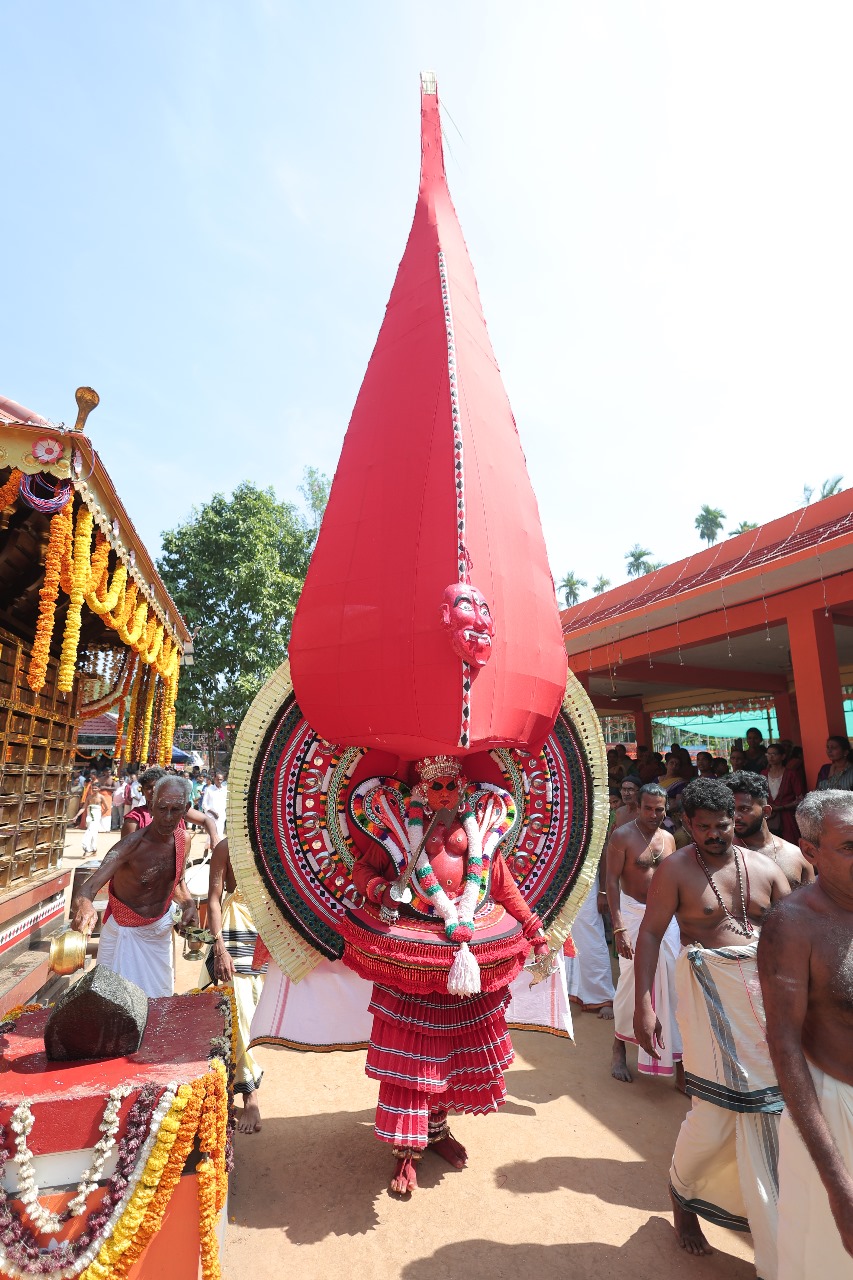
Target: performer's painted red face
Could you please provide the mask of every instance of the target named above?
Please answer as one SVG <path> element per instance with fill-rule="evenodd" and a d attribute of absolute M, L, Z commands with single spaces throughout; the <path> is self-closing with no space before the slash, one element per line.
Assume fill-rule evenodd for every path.
<path fill-rule="evenodd" d="M 424 785 L 426 789 L 427 801 L 431 811 L 436 812 L 442 808 L 452 809 L 459 797 L 461 784 L 458 776 L 437 777 Z"/>
<path fill-rule="evenodd" d="M 446 588 L 441 609 L 442 624 L 449 629 L 451 645 L 459 657 L 472 666 L 483 667 L 491 657 L 492 641 L 495 630 L 489 606 L 478 590 L 465 583 L 457 583 Z"/>

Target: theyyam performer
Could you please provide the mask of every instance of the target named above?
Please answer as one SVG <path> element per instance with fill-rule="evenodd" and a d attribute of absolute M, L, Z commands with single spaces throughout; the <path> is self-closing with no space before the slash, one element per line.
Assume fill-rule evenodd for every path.
<path fill-rule="evenodd" d="M 537 510 L 515 423 L 489 342 L 477 285 L 445 180 L 436 77 L 424 74 L 421 95 L 421 175 L 414 220 L 380 333 L 354 409 L 293 626 L 289 658 L 256 698 L 240 730 L 231 763 L 228 826 L 236 880 L 273 960 L 252 1037 L 270 1042 L 257 1022 L 291 984 L 325 973 L 329 981 L 311 1004 L 343 1030 L 345 974 L 368 989 L 372 1022 L 366 1072 L 380 1084 L 375 1133 L 394 1150 L 391 1190 L 405 1195 L 417 1186 L 416 1162 L 428 1149 L 461 1169 L 468 1153 L 448 1128 L 448 1114 L 493 1112 L 504 1099 L 503 1072 L 514 1055 L 505 1019 L 510 986 L 528 963 L 528 984 L 554 982 L 555 959 L 594 877 L 607 823 L 606 768 L 598 720 L 582 688 L 568 672 L 556 599 Z"/>

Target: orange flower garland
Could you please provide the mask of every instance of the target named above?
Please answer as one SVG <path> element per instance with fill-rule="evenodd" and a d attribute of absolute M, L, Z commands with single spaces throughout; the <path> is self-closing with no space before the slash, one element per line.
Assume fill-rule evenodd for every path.
<path fill-rule="evenodd" d="M 60 658 L 57 687 L 59 692 L 70 692 L 73 684 L 81 627 L 81 612 L 91 573 L 90 554 L 93 521 L 91 513 L 85 505 L 78 510 L 73 546 L 71 577 L 70 603 L 66 619 Z"/>
<path fill-rule="evenodd" d="M 14 468 L 11 473 L 9 478 L 2 487 L 0 485 L 0 511 L 4 510 L 6 507 L 11 506 L 19 491 L 22 474 L 19 469 Z"/>
<path fill-rule="evenodd" d="M 70 496 L 65 506 L 53 515 L 51 520 L 49 540 L 45 558 L 44 580 L 39 592 L 40 602 L 35 638 L 26 678 L 30 688 L 37 694 L 44 685 L 50 653 L 50 646 L 54 630 L 55 612 L 61 576 L 61 563 L 72 516 L 72 500 Z"/>

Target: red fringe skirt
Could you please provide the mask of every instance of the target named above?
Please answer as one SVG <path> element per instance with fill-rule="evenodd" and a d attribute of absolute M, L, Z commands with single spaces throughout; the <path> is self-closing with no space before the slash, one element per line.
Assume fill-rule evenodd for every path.
<path fill-rule="evenodd" d="M 379 1139 L 397 1145 L 423 1149 L 427 1145 L 429 1112 L 446 1110 L 455 1113 L 484 1114 L 498 1109 L 505 1097 L 503 1070 L 512 1063 L 514 1054 L 504 1015 L 510 997 L 507 987 L 462 1000 L 447 994 L 412 995 L 375 983 L 370 1009 L 374 1017 L 366 1064 L 366 1075 L 380 1082 L 375 1131 Z"/>

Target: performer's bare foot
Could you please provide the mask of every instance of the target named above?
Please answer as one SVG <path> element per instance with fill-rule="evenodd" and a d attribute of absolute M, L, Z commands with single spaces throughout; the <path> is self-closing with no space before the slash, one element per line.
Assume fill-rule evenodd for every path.
<path fill-rule="evenodd" d="M 397 1157 L 395 1171 L 390 1184 L 390 1190 L 396 1194 L 405 1195 L 417 1188 L 417 1180 L 414 1162 L 411 1153 Z"/>
<path fill-rule="evenodd" d="M 701 1230 L 697 1213 L 685 1209 L 677 1199 L 670 1188 L 670 1196 L 672 1204 L 674 1221 L 674 1228 L 680 1247 L 693 1256 L 711 1255 L 713 1251 Z"/>
<path fill-rule="evenodd" d="M 438 1154 L 456 1169 L 463 1169 L 467 1163 L 467 1153 L 465 1148 L 448 1132 L 446 1136 L 431 1144 L 429 1149 Z"/>
<path fill-rule="evenodd" d="M 682 1061 L 676 1064 L 675 1077 L 675 1084 L 677 1089 L 681 1092 L 686 1095 L 686 1086 L 684 1069 Z"/>
<path fill-rule="evenodd" d="M 257 1097 L 257 1089 L 244 1095 L 242 1111 L 237 1120 L 237 1128 L 242 1133 L 252 1133 L 260 1131 L 262 1127 L 261 1118 Z"/>
<path fill-rule="evenodd" d="M 598 1018 L 602 1020 L 614 1020 L 614 1015 L 612 1005 L 603 1005 L 598 1012 Z"/>
<path fill-rule="evenodd" d="M 626 1050 L 624 1042 L 614 1038 L 611 1067 L 611 1074 L 614 1079 L 623 1082 L 631 1083 L 633 1078 L 627 1064 L 626 1055 Z"/>

